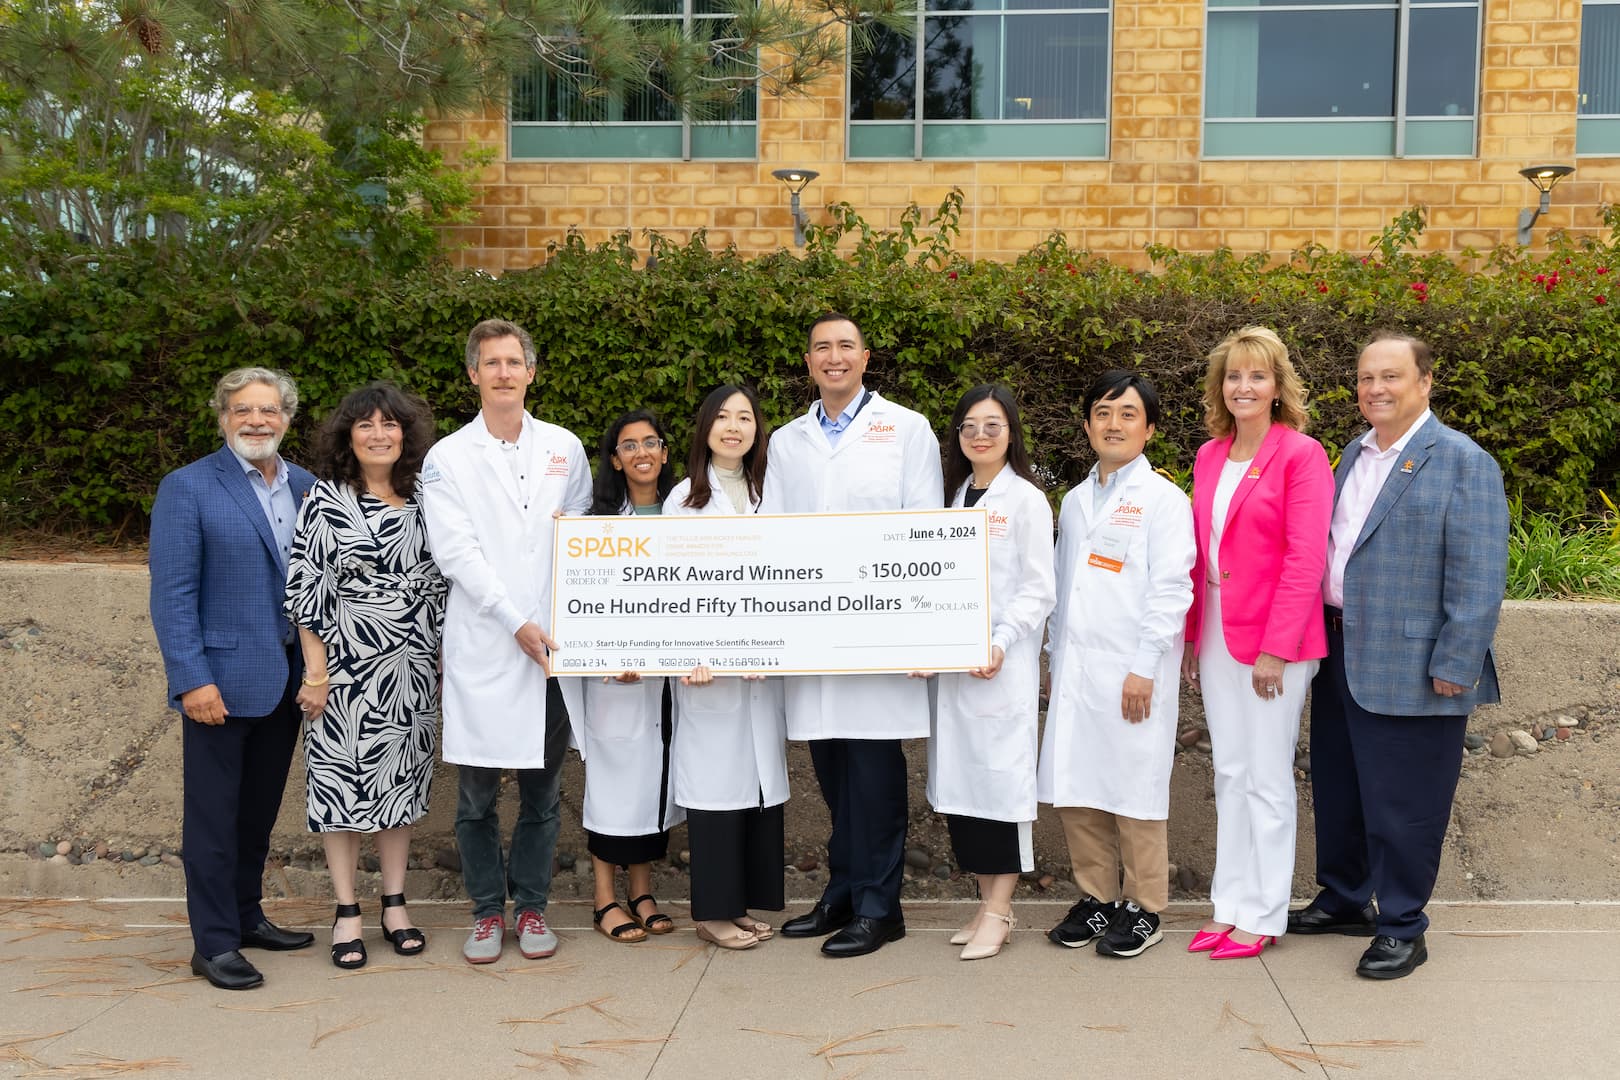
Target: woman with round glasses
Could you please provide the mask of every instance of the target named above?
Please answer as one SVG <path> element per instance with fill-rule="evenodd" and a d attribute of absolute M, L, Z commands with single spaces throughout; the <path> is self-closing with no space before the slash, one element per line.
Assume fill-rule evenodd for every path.
<path fill-rule="evenodd" d="M 674 931 L 673 919 L 659 910 L 651 889 L 651 863 L 667 855 L 669 828 L 683 820 L 668 781 L 668 751 L 673 725 L 672 699 L 668 679 L 627 672 L 615 677 L 582 679 L 583 713 L 581 754 L 586 772 L 583 818 L 594 875 L 594 923 L 599 931 L 614 941 L 632 942 Z M 601 442 L 591 515 L 658 515 L 675 483 L 661 423 L 651 411 L 636 410 L 620 416 L 606 431 Z M 619 904 L 615 888 L 615 867 L 627 869 L 627 904 Z"/>
<path fill-rule="evenodd" d="M 784 804 L 788 797 L 785 706 L 782 678 L 716 676 L 707 666 L 699 666 L 674 687 L 680 721 L 672 746 L 672 775 L 675 799 L 687 814 L 692 917 L 698 937 L 727 949 L 747 949 L 775 935 L 773 927 L 750 916 L 749 909 L 780 911 L 785 905 L 783 870 Z M 665 500 L 666 515 L 747 515 L 757 512 L 766 468 L 767 432 L 754 390 L 729 383 L 711 392 L 701 405 L 694 426 L 687 476 Z"/>
<path fill-rule="evenodd" d="M 965 961 L 995 956 L 1015 926 L 1010 906 L 1020 872 L 1033 870 L 1032 826 L 1037 814 L 1036 781 L 1041 631 L 1056 601 L 1053 514 L 1029 461 L 1015 399 L 1004 386 L 983 384 L 965 393 L 955 408 L 944 463 L 944 495 L 948 506 L 984 508 L 990 557 L 991 654 L 987 666 L 969 672 L 939 674 L 933 732 L 929 744 L 928 798 L 936 810 L 946 816 L 957 865 L 977 876 L 980 904 L 974 916 L 951 940 Z"/>

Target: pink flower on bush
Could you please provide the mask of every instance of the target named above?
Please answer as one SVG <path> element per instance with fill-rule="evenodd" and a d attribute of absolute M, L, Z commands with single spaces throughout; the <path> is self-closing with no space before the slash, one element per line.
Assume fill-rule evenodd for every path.
<path fill-rule="evenodd" d="M 1325 293 L 1329 292 L 1329 287 L 1325 281 L 1318 281 L 1316 284 L 1316 290 L 1320 293 Z"/>
<path fill-rule="evenodd" d="M 1594 297 L 1594 302 L 1599 305 L 1606 305 L 1607 299 L 1605 295 L 1599 294 Z"/>
<path fill-rule="evenodd" d="M 948 272 L 947 276 L 949 280 L 958 280 L 958 274 L 955 270 Z"/>
<path fill-rule="evenodd" d="M 1604 275 L 1609 272 L 1609 268 L 1606 266 L 1601 266 L 1596 268 L 1596 273 L 1600 275 Z"/>
<path fill-rule="evenodd" d="M 1068 273 L 1075 274 L 1077 270 L 1074 264 L 1070 263 L 1066 263 L 1065 267 Z"/>
<path fill-rule="evenodd" d="M 1542 274 L 1536 274 L 1532 280 L 1538 285 L 1545 284 L 1548 275 Z"/>

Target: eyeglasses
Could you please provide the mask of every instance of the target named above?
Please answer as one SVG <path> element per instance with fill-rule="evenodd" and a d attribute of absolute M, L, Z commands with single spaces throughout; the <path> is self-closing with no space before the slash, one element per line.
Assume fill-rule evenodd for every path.
<path fill-rule="evenodd" d="M 1007 429 L 1007 425 L 997 421 L 991 421 L 981 424 L 970 421 L 959 424 L 958 431 L 962 437 L 970 440 L 978 437 L 982 434 L 985 438 L 992 439 L 999 438 Z"/>
<path fill-rule="evenodd" d="M 256 414 L 270 420 L 278 419 L 284 414 L 281 405 L 268 405 L 258 406 L 242 404 L 232 405 L 227 411 L 233 418 L 240 420 L 244 420 Z"/>
<path fill-rule="evenodd" d="M 649 437 L 638 442 L 634 440 L 626 440 L 618 443 L 616 449 L 619 456 L 627 457 L 635 453 L 639 448 L 649 453 L 655 453 L 664 447 L 665 443 L 662 439 L 655 437 Z"/>

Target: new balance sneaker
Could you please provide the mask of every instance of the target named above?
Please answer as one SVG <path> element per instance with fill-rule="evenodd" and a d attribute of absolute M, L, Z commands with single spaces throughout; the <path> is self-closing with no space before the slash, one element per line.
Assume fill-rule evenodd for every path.
<path fill-rule="evenodd" d="M 474 926 L 463 947 L 464 958 L 470 963 L 477 964 L 493 963 L 500 958 L 503 949 L 505 929 L 504 919 L 498 914 L 477 919 Z"/>
<path fill-rule="evenodd" d="M 1079 948 L 1098 938 L 1108 929 L 1114 910 L 1114 905 L 1101 902 L 1089 896 L 1083 896 L 1080 901 L 1073 905 L 1065 918 L 1055 927 L 1048 931 L 1048 939 L 1056 944 L 1071 948 Z"/>
<path fill-rule="evenodd" d="M 531 910 L 525 910 L 517 914 L 515 930 L 522 955 L 528 959 L 546 958 L 554 954 L 558 947 L 558 938 L 548 926 L 542 914 Z"/>
<path fill-rule="evenodd" d="M 1145 912 L 1134 903 L 1127 900 L 1117 903 L 1113 916 L 1105 932 L 1098 941 L 1096 947 L 1099 954 L 1121 958 L 1135 957 L 1163 939 L 1158 914 Z"/>

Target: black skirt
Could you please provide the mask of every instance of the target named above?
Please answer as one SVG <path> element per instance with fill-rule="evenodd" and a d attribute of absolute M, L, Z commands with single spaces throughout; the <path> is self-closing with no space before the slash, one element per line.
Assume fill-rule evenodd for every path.
<path fill-rule="evenodd" d="M 946 819 L 954 855 L 958 868 L 965 872 L 990 875 L 1018 873 L 1022 870 L 1018 823 L 985 819 L 969 816 L 946 814 Z"/>

